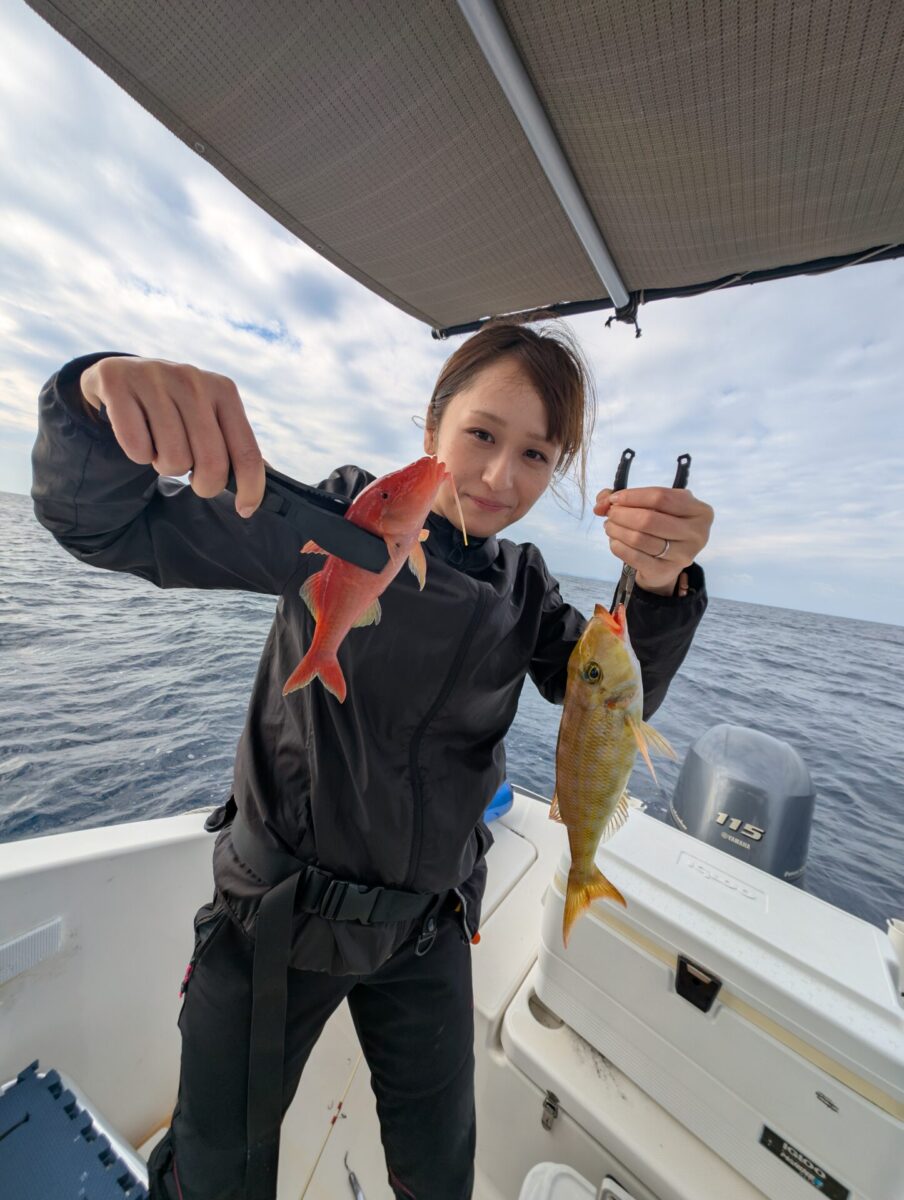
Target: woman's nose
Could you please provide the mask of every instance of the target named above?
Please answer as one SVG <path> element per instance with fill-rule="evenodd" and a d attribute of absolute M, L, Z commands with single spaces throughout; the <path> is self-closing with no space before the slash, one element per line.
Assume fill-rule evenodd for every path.
<path fill-rule="evenodd" d="M 513 478 L 513 470 L 510 456 L 503 451 L 492 456 L 485 466 L 483 478 L 486 485 L 497 491 L 506 491 L 512 486 Z"/>

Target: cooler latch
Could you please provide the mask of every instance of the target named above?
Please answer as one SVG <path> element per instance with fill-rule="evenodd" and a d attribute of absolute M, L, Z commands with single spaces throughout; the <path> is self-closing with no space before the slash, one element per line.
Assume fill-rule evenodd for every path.
<path fill-rule="evenodd" d="M 704 1013 L 709 1012 L 722 984 L 721 980 L 698 965 L 693 963 L 684 956 L 679 955 L 675 983 L 675 989 L 677 993 Z"/>
<path fill-rule="evenodd" d="M 550 1091 L 547 1091 L 543 1103 L 541 1121 L 543 1128 L 549 1131 L 552 1129 L 554 1121 L 559 1117 L 559 1101 L 557 1096 Z"/>

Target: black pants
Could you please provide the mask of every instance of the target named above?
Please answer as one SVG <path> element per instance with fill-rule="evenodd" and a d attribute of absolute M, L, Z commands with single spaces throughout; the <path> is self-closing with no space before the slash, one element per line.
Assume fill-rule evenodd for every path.
<path fill-rule="evenodd" d="M 371 1072 L 390 1184 L 398 1200 L 470 1200 L 475 1146 L 473 1019 L 470 947 L 455 916 L 443 911 L 433 945 L 425 955 L 415 954 L 416 934 L 371 976 L 337 976 L 289 968 L 283 1099 L 284 1115 L 296 1092 L 305 1063 L 326 1022 L 343 999 L 347 999 L 357 1034 Z M 199 944 L 178 1023 L 183 1037 L 179 1094 L 169 1134 L 150 1157 L 151 1200 L 243 1200 L 245 1194 L 246 1110 L 253 943 L 223 907 L 198 913 Z"/>

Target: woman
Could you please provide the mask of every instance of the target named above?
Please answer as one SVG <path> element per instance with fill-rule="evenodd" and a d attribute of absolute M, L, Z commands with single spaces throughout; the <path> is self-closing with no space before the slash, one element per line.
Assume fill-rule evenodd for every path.
<path fill-rule="evenodd" d="M 215 900 L 199 912 L 180 1025 L 183 1041 L 179 1097 L 169 1134 L 150 1161 L 154 1200 L 233 1200 L 274 1195 L 279 1123 L 328 1015 L 346 998 L 372 1074 L 391 1186 L 399 1199 L 464 1200 L 471 1194 L 475 1143 L 470 948 L 477 931 L 490 834 L 479 818 L 505 774 L 503 744 L 526 675 L 555 704 L 564 698 L 567 660 L 585 620 L 562 600 L 537 548 L 496 539 L 571 468 L 583 482 L 593 407 L 578 353 L 555 334 L 501 321 L 480 331 L 454 351 L 441 373 L 426 415 L 424 449 L 445 462 L 456 482 L 469 534 L 464 544 L 451 489 L 444 483 L 428 520 L 426 589 L 403 570 L 383 596 L 381 625 L 350 632 L 339 652 L 349 696 L 341 705 L 317 682 L 284 698 L 281 688 L 311 641 L 313 625 L 298 588 L 324 561 L 299 552 L 299 534 L 276 515 L 256 510 L 263 494 L 265 466 L 233 383 L 187 365 L 98 354 L 69 363 L 42 390 L 33 493 L 38 518 L 72 554 L 92 565 L 131 572 L 164 587 L 241 588 L 278 595 L 275 619 L 261 659 L 236 760 L 233 798 L 216 816 Z M 596 506 L 616 557 L 638 568 L 629 625 L 644 677 L 646 717 L 659 705 L 706 606 L 702 572 L 693 559 L 706 543 L 713 511 L 688 492 L 650 488 L 598 493 Z M 373 477 L 356 467 L 342 467 L 320 486 L 352 498 Z M 237 480 L 236 500 L 222 490 L 231 463 Z M 192 471 L 191 487 L 158 477 Z"/>

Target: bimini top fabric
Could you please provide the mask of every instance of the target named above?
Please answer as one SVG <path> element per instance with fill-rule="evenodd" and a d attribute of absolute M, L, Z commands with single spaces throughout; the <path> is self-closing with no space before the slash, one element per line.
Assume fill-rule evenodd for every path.
<path fill-rule="evenodd" d="M 372 3 L 355 0 L 171 0 L 157 5 L 139 0 L 30 0 L 32 7 L 160 120 L 291 232 L 386 300 L 437 328 L 558 303 L 606 300 L 606 294 L 465 19 L 453 0 Z M 897 0 L 589 0 L 504 0 L 496 6 L 627 289 L 665 295 L 735 277 L 894 247 L 904 244 L 904 4 Z"/>

